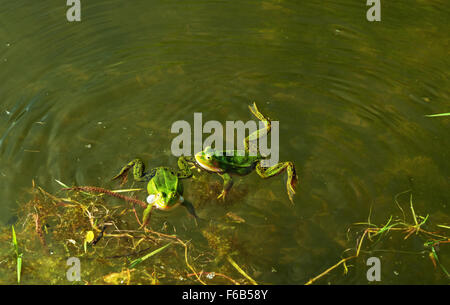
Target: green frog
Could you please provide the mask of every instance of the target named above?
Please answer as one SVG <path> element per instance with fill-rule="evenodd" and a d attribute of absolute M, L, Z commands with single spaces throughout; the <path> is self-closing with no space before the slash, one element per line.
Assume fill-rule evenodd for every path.
<path fill-rule="evenodd" d="M 151 211 L 154 208 L 161 210 L 168 211 L 173 209 L 181 205 L 185 207 L 191 215 L 198 219 L 197 215 L 192 204 L 183 198 L 183 186 L 180 179 L 189 178 L 192 176 L 189 163 L 183 158 L 179 158 L 178 163 L 179 169 L 174 169 L 167 167 L 156 167 L 147 172 L 145 170 L 145 166 L 142 160 L 137 158 L 125 165 L 121 170 L 112 180 L 122 178 L 122 185 L 126 182 L 129 169 L 133 168 L 133 176 L 135 181 L 143 182 L 147 182 L 147 189 L 148 195 L 146 199 L 148 204 L 143 213 L 142 227 L 147 225 Z"/>
<path fill-rule="evenodd" d="M 249 108 L 255 117 L 264 123 L 264 127 L 254 132 L 244 139 L 244 143 L 245 151 L 234 150 L 232 151 L 221 151 L 215 150 L 208 146 L 204 150 L 199 152 L 194 157 L 180 157 L 180 160 L 192 164 L 201 169 L 209 172 L 216 173 L 224 180 L 222 193 L 218 197 L 224 200 L 227 194 L 233 185 L 233 181 L 230 175 L 238 175 L 243 176 L 249 174 L 255 170 L 258 175 L 263 178 L 269 178 L 287 171 L 287 193 L 290 200 L 293 204 L 293 197 L 295 193 L 295 187 L 298 180 L 293 162 L 282 162 L 269 167 L 263 167 L 260 162 L 265 158 L 260 155 L 258 147 L 254 145 L 254 141 L 267 135 L 271 129 L 271 123 L 270 119 L 262 114 L 258 109 L 255 102 Z M 250 148 L 257 153 L 250 154 Z"/>

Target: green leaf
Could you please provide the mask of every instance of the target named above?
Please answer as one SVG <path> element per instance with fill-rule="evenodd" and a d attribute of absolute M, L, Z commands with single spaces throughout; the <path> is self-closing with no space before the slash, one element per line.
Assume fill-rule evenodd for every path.
<path fill-rule="evenodd" d="M 446 276 L 450 278 L 450 274 L 449 273 L 446 269 L 440 262 L 434 247 L 431 248 L 435 259 L 442 270 L 446 275 Z"/>
<path fill-rule="evenodd" d="M 83 246 L 84 246 L 84 251 L 86 254 L 87 250 L 87 244 L 93 241 L 94 239 L 94 232 L 92 231 L 88 231 L 87 230 L 86 235 Z"/>
<path fill-rule="evenodd" d="M 437 117 L 446 116 L 450 116 L 450 113 L 441 113 L 439 114 L 425 115 L 427 117 Z"/>
<path fill-rule="evenodd" d="M 20 284 L 21 278 L 22 260 L 22 257 L 23 253 L 20 253 L 19 255 L 19 249 L 16 235 L 15 230 L 13 224 L 12 227 L 12 242 L 14 246 L 16 255 L 17 257 L 17 262 L 16 266 L 17 274 L 17 280 L 18 284 Z"/>
<path fill-rule="evenodd" d="M 19 255 L 18 252 L 18 246 L 15 230 L 13 224 L 12 227 L 12 242 L 14 246 L 17 257 Z"/>
<path fill-rule="evenodd" d="M 66 188 L 69 188 L 69 186 L 68 186 L 62 182 L 56 179 L 55 180 L 56 182 L 62 186 Z"/>
<path fill-rule="evenodd" d="M 20 254 L 17 258 L 17 278 L 18 284 L 20 284 L 21 278 L 22 261 L 22 254 Z"/>
<path fill-rule="evenodd" d="M 162 247 L 157 249 L 150 253 L 146 255 L 131 262 L 130 267 L 131 268 L 133 268 L 140 263 L 154 255 L 160 252 L 172 244 L 172 242 L 169 243 Z"/>
<path fill-rule="evenodd" d="M 88 231 L 86 232 L 86 236 L 85 238 L 86 242 L 90 243 L 91 242 L 94 240 L 94 232 L 92 231 Z"/>

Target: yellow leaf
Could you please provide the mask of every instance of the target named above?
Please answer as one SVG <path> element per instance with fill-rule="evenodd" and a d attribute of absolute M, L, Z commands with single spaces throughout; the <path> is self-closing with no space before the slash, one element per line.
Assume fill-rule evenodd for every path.
<path fill-rule="evenodd" d="M 94 237 L 94 232 L 92 231 L 88 231 L 86 234 L 85 241 L 88 243 L 93 241 Z"/>

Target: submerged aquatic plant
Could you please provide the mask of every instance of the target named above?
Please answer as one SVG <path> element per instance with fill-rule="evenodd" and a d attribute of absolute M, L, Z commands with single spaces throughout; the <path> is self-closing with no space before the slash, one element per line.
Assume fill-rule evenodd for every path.
<path fill-rule="evenodd" d="M 172 242 L 169 243 L 157 249 L 146 255 L 131 262 L 130 267 L 128 268 L 133 268 L 140 263 L 144 261 L 154 255 L 160 252 L 172 244 Z"/>
<path fill-rule="evenodd" d="M 70 188 L 64 183 L 56 181 L 65 188 L 63 195 L 50 194 L 33 182 L 31 190 L 32 200 L 19 205 L 17 224 L 21 226 L 21 253 L 18 246 L 16 232 L 13 226 L 13 243 L 17 258 L 16 265 L 18 283 L 25 271 L 28 278 L 33 278 L 35 283 L 70 284 L 66 277 L 67 258 L 78 257 L 82 263 L 81 283 L 92 284 L 187 284 L 221 284 L 226 283 L 243 284 L 252 282 L 245 272 L 239 272 L 242 278 L 234 279 L 229 274 L 232 270 L 229 265 L 218 266 L 212 258 L 213 251 L 205 240 L 196 242 L 184 240 L 182 230 L 178 234 L 176 228 L 168 225 L 166 220 L 158 218 L 152 223 L 152 227 L 141 228 L 133 205 L 140 204 L 138 199 L 118 194 L 127 191 L 135 191 L 139 189 L 111 191 L 103 188 L 91 187 Z M 230 250 L 222 254 L 235 255 L 239 253 L 230 247 L 224 238 L 214 236 L 220 233 L 210 229 L 211 238 L 215 238 L 218 248 Z M 110 204 L 113 199 L 106 194 L 133 204 Z M 22 270 L 22 255 L 27 255 L 27 268 Z M 0 264 L 0 273 L 9 274 L 4 268 L 8 266 Z M 171 255 L 165 255 L 169 246 Z M 150 259 L 155 261 L 150 264 L 146 264 Z M 240 269 L 245 271 L 246 267 L 241 265 Z M 5 234 L 6 228 L 0 228 Z M 1 262 L 7 258 L 0 257 Z"/>
<path fill-rule="evenodd" d="M 449 279 L 450 275 L 445 267 L 440 262 L 435 248 L 441 244 L 450 243 L 450 237 L 442 234 L 439 234 L 425 230 L 422 227 L 428 219 L 428 215 L 424 217 L 416 215 L 411 194 L 409 202 L 413 223 L 408 223 L 405 218 L 405 213 L 397 201 L 397 197 L 399 195 L 412 192 L 410 190 L 400 193 L 395 197 L 395 202 L 403 214 L 403 219 L 393 221 L 393 216 L 391 215 L 385 225 L 378 226 L 370 222 L 370 214 L 367 222 L 356 223 L 352 225 L 360 225 L 367 226 L 358 240 L 354 255 L 344 258 L 315 277 L 309 280 L 305 285 L 309 285 L 326 275 L 342 264 L 344 268 L 344 274 L 348 273 L 347 261 L 358 258 L 361 252 L 363 242 L 367 239 L 375 244 L 379 242 L 381 238 L 391 232 L 400 232 L 405 234 L 404 241 L 414 234 L 419 235 L 426 240 L 424 246 L 429 249 L 429 256 L 435 267 L 439 265 L 441 269 Z M 437 225 L 437 227 L 448 228 L 448 226 L 442 225 Z M 374 242 L 375 236 L 378 239 Z"/>

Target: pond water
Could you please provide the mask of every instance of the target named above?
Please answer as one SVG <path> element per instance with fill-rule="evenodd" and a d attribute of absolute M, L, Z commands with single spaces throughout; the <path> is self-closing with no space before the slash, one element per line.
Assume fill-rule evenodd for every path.
<path fill-rule="evenodd" d="M 297 169 L 299 182 L 293 206 L 287 198 L 284 175 L 262 180 L 256 173 L 237 178 L 226 203 L 216 200 L 222 180 L 217 176 L 198 172 L 201 182 L 192 179 L 185 182 L 186 193 L 200 217 L 232 225 L 238 240 L 246 246 L 246 261 L 256 282 L 272 284 L 303 284 L 346 256 L 345 250 L 356 246 L 356 237 L 346 234 L 353 223 L 368 221 L 383 227 L 391 215 L 399 218 L 403 215 L 395 202 L 396 194 L 398 203 L 405 210 L 408 222 L 415 223 L 409 212 L 411 194 L 416 215 L 427 216 L 428 230 L 434 230 L 437 224 L 449 225 L 450 117 L 425 117 L 429 114 L 448 112 L 450 108 L 449 6 L 444 0 L 382 1 L 380 23 L 366 20 L 367 5 L 364 0 L 302 1 L 274 0 L 252 1 L 124 1 L 114 0 L 82 1 L 80 22 L 67 22 L 65 1 L 1 1 L 0 23 L 0 225 L 9 226 L 15 222 L 18 207 L 30 199 L 29 189 L 32 180 L 52 194 L 62 189 L 55 179 L 70 185 L 93 185 L 108 188 L 118 188 L 110 179 L 125 163 L 140 156 L 148 166 L 176 166 L 177 158 L 171 153 L 172 124 L 182 119 L 194 123 L 194 112 L 201 112 L 205 121 L 253 120 L 247 106 L 255 101 L 262 113 L 279 122 L 280 161 L 292 161 Z M 342 265 L 316 282 L 322 284 L 368 284 L 366 259 L 374 255 L 381 260 L 381 284 L 446 284 L 449 279 L 439 267 L 435 268 L 422 241 L 416 235 L 403 242 L 405 234 L 392 232 L 391 237 L 366 250 L 356 260 L 349 262 L 349 273 L 344 275 Z M 177 227 L 188 240 L 192 233 L 194 244 L 197 228 L 182 209 L 158 217 Z M 442 243 L 438 253 L 440 262 L 450 270 L 450 250 Z M 241 217 L 245 222 L 235 222 L 227 214 Z M 10 242 L 3 242 L 0 247 L 9 248 Z"/>

